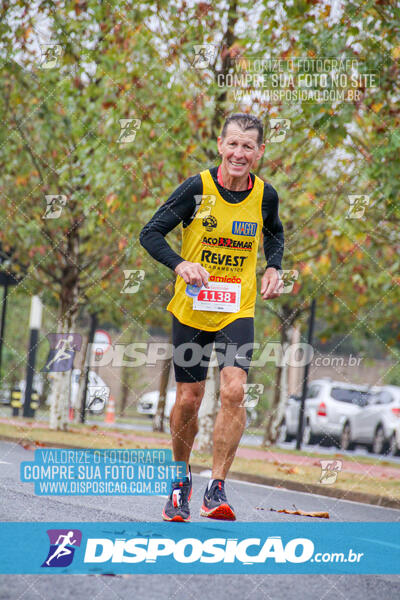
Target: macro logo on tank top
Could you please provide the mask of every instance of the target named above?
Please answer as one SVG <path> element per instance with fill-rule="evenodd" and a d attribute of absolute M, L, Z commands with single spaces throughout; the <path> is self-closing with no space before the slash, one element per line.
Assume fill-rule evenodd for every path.
<path fill-rule="evenodd" d="M 237 235 L 246 236 L 250 236 L 254 237 L 256 234 L 258 224 L 255 222 L 233 221 L 232 228 L 232 234 Z"/>

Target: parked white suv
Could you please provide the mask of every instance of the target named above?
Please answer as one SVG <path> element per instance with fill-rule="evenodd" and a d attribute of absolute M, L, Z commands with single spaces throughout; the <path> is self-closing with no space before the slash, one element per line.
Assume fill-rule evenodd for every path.
<path fill-rule="evenodd" d="M 143 394 L 139 400 L 137 410 L 141 414 L 147 415 L 151 418 L 155 416 L 157 411 L 158 404 L 159 398 L 159 391 L 151 391 Z M 175 402 L 176 394 L 176 387 L 167 391 L 167 395 L 165 409 L 165 417 L 169 418 L 172 408 Z"/>
<path fill-rule="evenodd" d="M 351 449 L 351 441 L 348 437 L 348 425 L 350 417 L 359 414 L 367 403 L 370 395 L 367 386 L 355 385 L 324 379 L 310 381 L 305 404 L 303 438 L 303 444 L 323 443 L 328 445 L 334 443 L 344 449 Z M 287 404 L 284 418 L 281 424 L 279 440 L 288 441 L 296 437 L 300 410 L 300 397 L 291 396 Z"/>
<path fill-rule="evenodd" d="M 400 424 L 400 387 L 387 385 L 371 389 L 372 393 L 367 404 L 360 414 L 352 416 L 349 420 L 349 435 L 352 444 L 362 444 L 367 446 L 369 450 L 377 454 L 381 454 L 388 451 L 392 454 L 397 454 L 399 447 L 397 437 L 397 430 Z"/>

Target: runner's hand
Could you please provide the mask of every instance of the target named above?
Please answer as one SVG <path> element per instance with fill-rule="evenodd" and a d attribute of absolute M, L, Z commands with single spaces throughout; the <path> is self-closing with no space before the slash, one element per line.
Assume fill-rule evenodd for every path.
<path fill-rule="evenodd" d="M 267 268 L 262 278 L 261 284 L 261 288 L 260 292 L 264 300 L 269 299 L 275 298 L 280 296 L 282 289 L 284 285 L 278 271 L 275 268 L 271 267 Z"/>
<path fill-rule="evenodd" d="M 188 261 L 184 261 L 179 263 L 175 269 L 175 271 L 178 275 L 182 277 L 187 284 L 197 285 L 199 287 L 203 286 L 208 287 L 208 282 L 209 274 L 207 270 L 199 263 L 193 263 Z"/>

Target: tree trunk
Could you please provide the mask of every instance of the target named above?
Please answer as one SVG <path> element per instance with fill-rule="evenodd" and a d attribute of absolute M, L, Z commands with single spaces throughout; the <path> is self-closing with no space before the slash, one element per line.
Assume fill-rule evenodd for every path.
<path fill-rule="evenodd" d="M 77 405 L 74 417 L 74 421 L 78 423 L 80 422 L 81 414 L 81 410 L 83 399 L 84 390 L 85 384 L 85 376 L 86 368 L 90 368 L 90 361 L 88 356 L 88 367 L 86 367 L 86 361 L 89 343 L 89 335 L 87 335 L 85 339 L 84 346 L 81 351 L 81 359 L 79 369 L 80 369 L 79 382 L 78 394 Z"/>
<path fill-rule="evenodd" d="M 153 431 L 164 432 L 165 407 L 166 405 L 167 391 L 169 378 L 172 359 L 170 357 L 164 359 L 162 363 L 162 368 L 160 382 L 160 386 L 159 397 L 156 414 L 153 419 Z M 169 339 L 169 343 L 172 344 L 172 333 Z"/>
<path fill-rule="evenodd" d="M 197 438 L 198 448 L 199 451 L 211 454 L 213 447 L 213 432 L 217 409 L 219 390 L 219 371 L 218 366 L 209 366 L 206 382 L 204 395 L 199 413 L 199 429 Z M 214 365 L 216 361 L 215 351 L 211 356 L 210 365 Z"/>
<path fill-rule="evenodd" d="M 65 334 L 74 332 L 79 300 L 79 220 L 77 220 L 68 231 L 65 244 L 60 250 L 62 271 L 60 297 L 60 317 L 58 323 L 57 333 Z M 54 372 L 51 381 L 52 385 L 49 424 L 50 429 L 57 430 L 67 430 L 68 426 L 68 406 L 72 364 L 70 370 L 63 372 Z"/>
<path fill-rule="evenodd" d="M 71 370 L 53 373 L 51 379 L 51 401 L 49 421 L 49 427 L 53 430 L 61 430 L 66 431 L 68 427 L 68 407 L 70 391 L 71 374 Z M 57 333 L 72 333 L 71 328 L 72 330 L 70 319 L 60 319 Z"/>
<path fill-rule="evenodd" d="M 129 394 L 130 389 L 129 382 L 129 370 L 128 372 L 129 367 L 122 367 L 122 372 L 121 376 L 122 380 L 121 401 L 120 405 L 119 414 L 120 417 L 125 417 L 125 413 Z"/>

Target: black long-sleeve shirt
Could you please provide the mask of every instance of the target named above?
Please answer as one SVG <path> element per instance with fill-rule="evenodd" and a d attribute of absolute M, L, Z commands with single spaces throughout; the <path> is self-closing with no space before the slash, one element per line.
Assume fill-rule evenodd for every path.
<path fill-rule="evenodd" d="M 157 211 L 141 231 L 139 240 L 141 244 L 155 260 L 174 270 L 178 264 L 184 260 L 181 256 L 174 251 L 165 240 L 165 236 L 181 222 L 185 228 L 190 224 L 196 213 L 196 206 L 195 195 L 203 195 L 203 186 L 201 176 L 198 174 L 185 180 L 171 195 L 168 199 Z M 264 252 L 267 262 L 267 267 L 281 268 L 284 246 L 284 236 L 283 227 L 278 214 L 279 199 L 276 190 L 269 184 L 264 181 L 264 192 L 262 203 L 263 226 L 262 230 L 264 238 L 263 243 Z M 219 184 L 217 178 L 218 166 L 210 169 L 211 174 L 219 192 L 226 201 L 234 204 L 244 200 L 251 190 L 237 191 L 228 190 Z M 250 174 L 254 186 L 255 175 Z"/>

